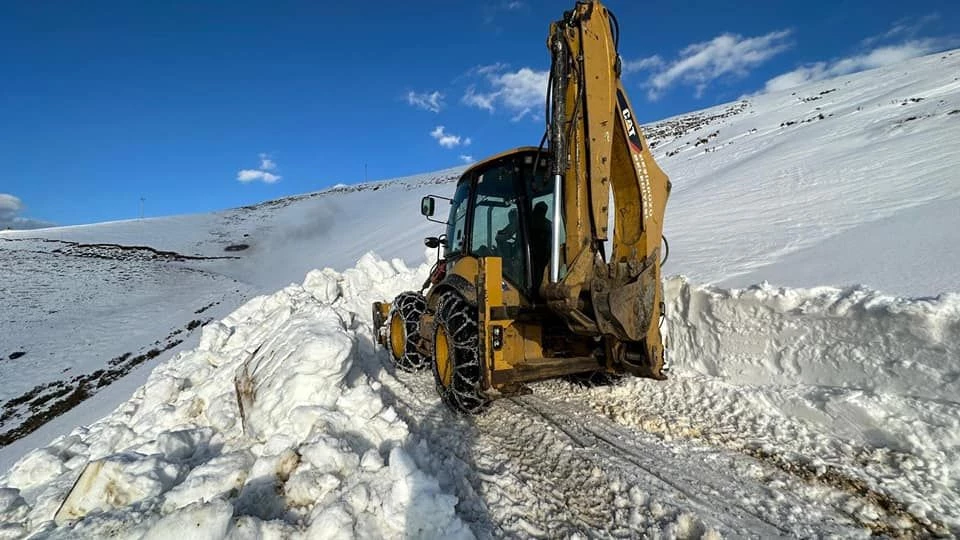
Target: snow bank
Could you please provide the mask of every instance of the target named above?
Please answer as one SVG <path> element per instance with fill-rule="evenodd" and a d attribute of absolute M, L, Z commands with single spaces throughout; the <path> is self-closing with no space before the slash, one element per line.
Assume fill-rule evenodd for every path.
<path fill-rule="evenodd" d="M 840 288 L 822 287 L 807 289 L 775 288 L 765 283 L 744 289 L 728 289 L 690 284 L 680 276 L 665 282 L 665 294 L 669 301 L 669 344 L 675 369 L 682 374 L 703 374 L 744 383 L 771 384 L 800 384 L 851 387 L 872 391 L 954 401 L 960 394 L 960 293 L 943 294 L 935 298 L 906 299 L 888 296 L 860 287 Z"/>
<path fill-rule="evenodd" d="M 408 452 L 410 431 L 382 395 L 380 382 L 355 362 L 359 330 L 369 337 L 369 327 L 355 315 L 369 311 L 360 298 L 373 295 L 387 297 L 424 278 L 427 266 L 411 271 L 399 261 L 388 263 L 368 254 L 343 275 L 328 269 L 309 273 L 302 286 L 292 285 L 269 296 L 256 297 L 223 320 L 205 327 L 199 347 L 155 369 L 147 384 L 113 414 L 26 456 L 0 482 L 0 537 L 42 532 L 52 537 L 97 537 L 116 534 L 122 537 L 253 537 L 270 534 L 340 537 L 473 537 L 455 513 L 456 497 L 443 492 L 435 478 L 420 470 Z"/>
<path fill-rule="evenodd" d="M 904 505 L 919 522 L 941 523 L 960 530 L 960 414 L 960 294 L 911 299 L 886 296 L 862 287 L 793 289 L 762 284 L 743 289 L 727 289 L 691 283 L 679 276 L 665 281 L 667 343 L 671 366 L 670 379 L 656 384 L 634 378 L 584 397 L 593 409 L 616 421 L 670 441 L 693 440 L 816 470 L 819 476 L 836 473 Z"/>

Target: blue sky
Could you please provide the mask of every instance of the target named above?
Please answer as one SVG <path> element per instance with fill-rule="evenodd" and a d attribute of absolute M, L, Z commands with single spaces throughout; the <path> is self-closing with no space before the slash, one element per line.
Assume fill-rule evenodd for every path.
<path fill-rule="evenodd" d="M 548 25 L 574 2 L 547 0 L 317 2 L 71 1 L 19 2 L 0 0 L 0 161 L 0 227 L 25 228 L 43 223 L 73 224 L 138 217 L 141 196 L 147 216 L 211 211 L 362 180 L 386 178 L 446 168 L 515 146 L 538 143 L 543 132 L 542 95 L 549 59 L 545 44 Z M 638 117 L 647 122 L 733 100 L 743 95 L 861 70 L 960 45 L 960 3 L 953 1 L 701 1 L 653 2 L 610 0 L 606 4 L 619 16 L 626 85 Z"/>

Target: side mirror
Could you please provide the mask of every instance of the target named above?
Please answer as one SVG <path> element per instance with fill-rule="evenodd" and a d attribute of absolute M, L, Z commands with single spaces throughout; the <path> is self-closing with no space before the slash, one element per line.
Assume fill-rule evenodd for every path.
<path fill-rule="evenodd" d="M 435 199 L 431 196 L 424 196 L 421 201 L 421 214 L 427 217 L 433 217 L 435 210 Z"/>
<path fill-rule="evenodd" d="M 445 235 L 441 235 L 440 237 L 425 237 L 424 242 L 425 246 L 432 249 L 442 246 L 446 247 L 447 245 Z"/>

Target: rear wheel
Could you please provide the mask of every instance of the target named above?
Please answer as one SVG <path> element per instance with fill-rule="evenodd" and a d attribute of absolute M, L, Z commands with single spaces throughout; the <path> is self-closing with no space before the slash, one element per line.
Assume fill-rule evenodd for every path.
<path fill-rule="evenodd" d="M 426 308 L 426 301 L 423 295 L 416 292 L 404 292 L 397 296 L 392 304 L 387 317 L 387 341 L 391 357 L 395 366 L 402 370 L 412 372 L 420 371 L 427 366 L 428 358 L 416 348 L 421 339 L 419 328 L 420 319 Z"/>
<path fill-rule="evenodd" d="M 491 401 L 482 391 L 482 370 L 479 352 L 479 340 L 476 307 L 470 304 L 456 293 L 446 293 L 440 300 L 437 311 L 432 364 L 437 390 L 444 402 L 453 409 L 470 414 L 477 414 L 483 412 Z"/>

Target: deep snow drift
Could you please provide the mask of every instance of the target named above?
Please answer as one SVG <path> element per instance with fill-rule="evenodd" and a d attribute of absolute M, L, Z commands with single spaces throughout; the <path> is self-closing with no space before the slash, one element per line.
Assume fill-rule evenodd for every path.
<path fill-rule="evenodd" d="M 625 379 L 609 387 L 580 388 L 558 380 L 534 385 L 535 395 L 498 402 L 487 415 L 468 420 L 448 413 L 436 398 L 430 376 L 394 373 L 369 341 L 369 303 L 421 285 L 426 266 L 414 270 L 364 253 L 421 262 L 422 238 L 439 230 L 417 214 L 419 198 L 428 193 L 448 194 L 457 170 L 308 194 L 224 212 L 0 234 L 0 380 L 0 435 L 16 441 L 0 448 L 0 472 L 28 454 L 0 480 L 0 536 L 50 536 L 172 534 L 245 537 L 322 530 L 350 536 L 447 535 L 505 536 L 640 535 L 676 537 L 960 534 L 958 387 L 960 379 L 959 242 L 960 155 L 950 145 L 960 137 L 960 52 L 949 52 L 665 120 L 645 128 L 658 159 L 674 181 L 666 227 L 672 250 L 666 283 L 671 379 L 665 382 Z"/>

